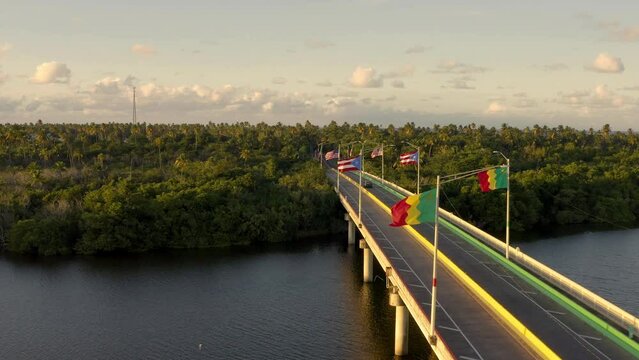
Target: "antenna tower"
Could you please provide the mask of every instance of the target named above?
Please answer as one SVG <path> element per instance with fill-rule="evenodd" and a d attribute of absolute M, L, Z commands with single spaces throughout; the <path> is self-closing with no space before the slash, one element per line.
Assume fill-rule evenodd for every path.
<path fill-rule="evenodd" d="M 133 108 L 132 123 L 135 125 L 137 122 L 136 101 L 136 91 L 135 93 L 136 88 L 134 86 L 133 88 Z"/>

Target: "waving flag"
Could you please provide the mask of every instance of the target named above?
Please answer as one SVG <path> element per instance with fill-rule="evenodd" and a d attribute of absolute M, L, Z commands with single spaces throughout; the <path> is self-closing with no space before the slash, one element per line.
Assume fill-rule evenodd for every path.
<path fill-rule="evenodd" d="M 371 154 L 371 158 L 375 158 L 383 155 L 383 151 L 381 147 L 379 146 L 374 148 Z"/>
<path fill-rule="evenodd" d="M 506 167 L 500 167 L 493 169 L 489 170 L 478 173 L 478 181 L 482 192 L 487 192 L 493 190 L 499 189 L 503 189 L 508 187 L 508 175 Z"/>
<path fill-rule="evenodd" d="M 407 197 L 396 203 L 391 209 L 392 223 L 389 225 L 396 227 L 406 225 L 415 225 L 427 222 L 435 222 L 436 198 L 436 189 Z"/>
<path fill-rule="evenodd" d="M 337 151 L 333 150 L 328 152 L 325 155 L 325 160 L 329 160 L 338 158 L 338 154 Z"/>
<path fill-rule="evenodd" d="M 419 156 L 417 151 L 406 153 L 400 155 L 400 164 L 403 165 L 413 165 L 417 164 L 419 160 Z"/>
<path fill-rule="evenodd" d="M 338 171 L 341 172 L 345 172 L 357 170 L 361 170 L 361 159 L 358 155 L 358 157 L 342 160 L 338 160 Z"/>

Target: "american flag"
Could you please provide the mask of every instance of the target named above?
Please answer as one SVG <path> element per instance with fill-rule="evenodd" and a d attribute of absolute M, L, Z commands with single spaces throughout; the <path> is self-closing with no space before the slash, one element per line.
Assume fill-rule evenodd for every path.
<path fill-rule="evenodd" d="M 328 160 L 335 159 L 339 156 L 338 155 L 337 151 L 333 150 L 328 152 L 325 154 L 325 160 Z"/>
<path fill-rule="evenodd" d="M 371 154 L 371 158 L 375 158 L 383 155 L 383 151 L 381 147 L 379 146 L 375 148 L 374 148 Z"/>
<path fill-rule="evenodd" d="M 361 170 L 361 158 L 359 155 L 358 157 L 342 160 L 338 160 L 338 171 L 341 172 L 345 172 L 357 170 Z"/>
<path fill-rule="evenodd" d="M 417 150 L 413 152 L 405 153 L 400 155 L 400 164 L 403 165 L 413 165 L 417 164 L 419 160 L 418 154 Z"/>

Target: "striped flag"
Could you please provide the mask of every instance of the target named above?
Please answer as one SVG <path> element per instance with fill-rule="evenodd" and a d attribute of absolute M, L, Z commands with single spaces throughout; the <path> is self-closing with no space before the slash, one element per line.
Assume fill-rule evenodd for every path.
<path fill-rule="evenodd" d="M 418 153 L 417 151 L 413 151 L 415 152 L 405 153 L 400 155 L 400 164 L 403 165 L 413 165 L 417 164 L 419 160 Z"/>
<path fill-rule="evenodd" d="M 436 190 L 434 189 L 422 193 L 409 196 L 396 203 L 391 209 L 392 222 L 389 226 L 417 225 L 426 222 L 435 222 L 436 206 Z"/>
<path fill-rule="evenodd" d="M 375 158 L 383 155 L 383 151 L 381 147 L 379 146 L 375 148 L 374 148 L 371 154 L 371 158 Z"/>
<path fill-rule="evenodd" d="M 493 190 L 500 189 L 504 189 L 508 187 L 508 173 L 506 167 L 499 167 L 494 169 L 489 170 L 478 173 L 478 179 L 480 186 L 482 192 L 487 192 Z"/>
<path fill-rule="evenodd" d="M 357 170 L 361 170 L 361 157 L 357 157 L 343 160 L 338 160 L 338 171 L 341 172 L 345 172 Z"/>
<path fill-rule="evenodd" d="M 335 159 L 339 156 L 338 155 L 337 151 L 333 150 L 328 152 L 325 154 L 325 160 L 328 160 Z"/>

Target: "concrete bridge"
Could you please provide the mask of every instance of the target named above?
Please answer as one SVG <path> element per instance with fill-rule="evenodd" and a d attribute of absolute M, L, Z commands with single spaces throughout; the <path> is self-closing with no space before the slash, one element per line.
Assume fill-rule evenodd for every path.
<path fill-rule="evenodd" d="M 390 207 L 400 199 L 413 193 L 396 185 L 364 172 L 362 177 L 372 183 L 373 187 L 361 189 L 361 220 L 358 216 L 360 203 L 359 171 L 340 174 L 328 167 L 327 174 L 333 183 L 341 176 L 338 193 L 349 224 L 349 243 L 358 243 L 364 255 L 363 281 L 372 282 L 375 260 L 385 272 L 390 306 L 396 306 L 395 355 L 405 355 L 407 351 L 409 315 L 413 318 L 439 359 L 639 359 L 639 344 L 636 337 L 639 332 L 639 321 L 635 317 L 515 248 L 509 249 L 510 259 L 504 258 L 505 243 L 440 208 L 436 317 L 434 331 L 431 331 L 431 301 L 433 262 L 433 226 L 429 224 L 397 228 L 390 226 Z"/>

